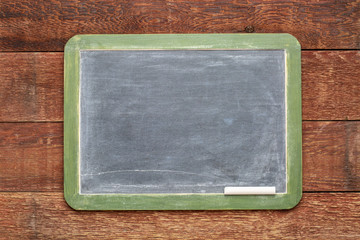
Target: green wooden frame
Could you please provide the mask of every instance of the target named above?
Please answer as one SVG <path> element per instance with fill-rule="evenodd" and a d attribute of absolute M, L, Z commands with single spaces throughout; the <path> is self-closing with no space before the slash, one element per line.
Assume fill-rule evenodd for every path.
<path fill-rule="evenodd" d="M 128 35 L 78 35 L 71 38 L 65 46 L 65 60 L 64 127 L 64 195 L 67 202 L 72 208 L 79 210 L 214 210 L 237 209 L 288 209 L 297 205 L 302 195 L 302 147 L 301 98 L 301 48 L 299 42 L 291 34 L 146 34 L 130 34 Z M 79 76 L 80 50 L 89 50 L 91 49 L 126 50 L 159 49 L 164 50 L 184 49 L 182 50 L 209 49 L 284 49 L 286 56 L 286 75 L 285 79 L 286 105 L 286 150 L 287 172 L 287 192 L 273 195 L 250 195 L 228 196 L 221 194 L 79 194 L 80 178 L 79 173 Z"/>

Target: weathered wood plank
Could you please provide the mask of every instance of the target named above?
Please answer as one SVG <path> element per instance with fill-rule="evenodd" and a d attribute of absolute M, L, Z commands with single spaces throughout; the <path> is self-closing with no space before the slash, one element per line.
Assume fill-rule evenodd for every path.
<path fill-rule="evenodd" d="M 303 122 L 303 180 L 304 184 L 303 189 L 306 191 L 360 191 L 360 122 L 348 121 L 314 122 Z"/>
<path fill-rule="evenodd" d="M 63 127 L 62 123 L 0 123 L 0 191 L 63 191 Z M 360 157 L 360 122 L 356 121 L 350 121 L 312 122 L 303 122 L 303 191 L 360 191 L 360 163 L 358 160 Z"/>
<path fill-rule="evenodd" d="M 4 122 L 23 121 L 62 121 L 63 117 L 63 53 L 0 53 L 0 101 L 7 107 L 0 108 L 0 121 Z M 360 84 L 359 78 L 360 74 L 360 51 L 307 51 L 302 54 L 303 120 L 343 120 L 347 119 L 356 120 L 360 120 Z"/>
<path fill-rule="evenodd" d="M 3 105 L 0 109 L 0 121 L 45 121 L 49 120 L 54 121 L 58 121 L 63 119 L 63 54 L 55 53 L 0 53 L 0 101 Z"/>
<path fill-rule="evenodd" d="M 227 33 L 250 32 L 264 33 L 283 32 L 291 33 L 298 38 L 304 49 L 358 49 L 360 42 L 359 32 L 360 0 L 337 1 L 333 0 L 311 1 L 290 0 L 286 1 L 275 0 L 271 1 L 261 1 L 257 0 L 245 1 L 212 0 L 202 1 L 188 1 L 156 0 L 149 2 L 145 0 L 125 1 L 102 1 L 68 0 L 64 1 L 56 0 L 27 1 L 1 0 L 0 5 L 0 51 L 62 51 L 65 43 L 71 37 L 76 34 L 163 33 Z"/>
<path fill-rule="evenodd" d="M 292 210 L 280 211 L 126 211 L 122 212 L 104 211 L 89 212 L 72 210 L 66 204 L 61 193 L 0 193 L 0 211 L 2 215 L 0 222 L 0 236 L 6 239 L 22 238 L 57 239 L 140 239 L 146 238 L 177 239 L 236 239 L 240 238 L 255 239 L 360 239 L 360 193 L 305 193 L 299 205 Z"/>
<path fill-rule="evenodd" d="M 302 99 L 303 119 L 308 120 L 359 120 L 360 118 L 360 59 L 360 51 L 312 51 L 310 52 L 302 52 Z"/>
<path fill-rule="evenodd" d="M 12 123 L 8 124 L 4 123 L 0 125 L 0 191 L 62 191 L 63 187 L 63 123 Z"/>

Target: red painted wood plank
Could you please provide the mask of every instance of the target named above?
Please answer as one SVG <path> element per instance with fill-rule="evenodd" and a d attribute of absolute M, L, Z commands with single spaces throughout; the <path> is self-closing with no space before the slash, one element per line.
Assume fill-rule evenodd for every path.
<path fill-rule="evenodd" d="M 0 123 L 0 191 L 63 191 L 63 123 Z M 358 160 L 360 156 L 360 121 L 337 121 L 325 122 L 321 121 L 315 122 L 303 122 L 303 191 L 360 191 L 360 164 Z"/>
<path fill-rule="evenodd" d="M 3 215 L 0 219 L 0 237 L 6 239 L 126 239 L 226 239 L 334 239 L 360 239 L 360 193 L 305 193 L 299 205 L 292 210 L 276 211 L 130 211 L 74 211 L 67 206 L 61 193 L 0 193 L 0 211 Z"/>
<path fill-rule="evenodd" d="M 0 108 L 0 122 L 27 121 L 63 121 L 63 53 L 0 53 L 0 100 L 5 107 Z M 303 120 L 360 120 L 360 81 L 358 80 L 360 75 L 360 51 L 307 51 L 302 53 L 302 82 Z"/>
<path fill-rule="evenodd" d="M 268 33 L 278 33 L 283 32 L 290 33 L 297 37 L 304 49 L 359 49 L 360 39 L 359 34 L 360 0 L 339 1 L 333 0 L 309 1 L 292 0 L 284 1 L 279 0 L 263 1 L 258 0 L 244 1 L 212 0 L 201 1 L 189 0 L 191 1 L 154 0 L 150 2 L 145 0 L 124 1 L 96 0 L 92 1 L 78 0 L 41 0 L 37 1 L 4 0 L 0 2 L 0 51 L 63 51 L 64 45 L 68 39 L 77 34 L 105 34 L 152 33 L 234 33 L 245 32 Z"/>

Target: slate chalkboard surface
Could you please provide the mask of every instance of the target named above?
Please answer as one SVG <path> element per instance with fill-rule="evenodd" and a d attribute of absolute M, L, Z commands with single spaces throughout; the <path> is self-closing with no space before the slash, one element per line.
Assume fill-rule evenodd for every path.
<path fill-rule="evenodd" d="M 301 48 L 299 42 L 290 34 L 126 34 L 122 35 L 76 35 L 66 43 L 64 54 L 64 197 L 71 207 L 78 210 L 206 210 L 251 209 L 290 209 L 300 201 L 302 194 L 301 137 Z"/>
<path fill-rule="evenodd" d="M 117 193 L 223 193 L 225 186 L 276 186 L 276 193 L 285 193 L 286 189 L 285 68 L 285 50 L 119 50 L 115 51 L 101 50 L 86 50 L 80 52 L 80 194 Z"/>

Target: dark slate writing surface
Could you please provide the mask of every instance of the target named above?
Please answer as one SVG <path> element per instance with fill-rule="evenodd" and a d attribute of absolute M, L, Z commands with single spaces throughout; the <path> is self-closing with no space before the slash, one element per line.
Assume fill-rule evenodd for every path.
<path fill-rule="evenodd" d="M 286 192 L 285 123 L 285 55 L 283 50 L 135 50 L 119 51 L 92 50 L 80 52 L 80 186 L 82 194 L 105 193 L 222 193 L 225 186 L 276 186 L 277 193 Z"/>

